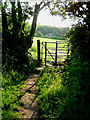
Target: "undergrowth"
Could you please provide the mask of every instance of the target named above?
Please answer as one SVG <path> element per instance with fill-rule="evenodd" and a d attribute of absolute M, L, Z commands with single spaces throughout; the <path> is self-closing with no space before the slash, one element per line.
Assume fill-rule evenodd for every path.
<path fill-rule="evenodd" d="M 1 86 L 2 90 L 2 118 L 3 120 L 8 119 L 10 118 L 11 120 L 16 118 L 20 118 L 19 117 L 18 113 L 20 106 L 24 105 L 24 103 L 20 102 L 20 98 L 23 96 L 23 92 L 25 92 L 21 90 L 24 86 L 25 85 L 25 81 L 27 77 L 29 74 L 37 72 L 36 68 L 35 70 L 36 66 L 38 66 L 38 61 L 31 58 L 33 57 L 31 55 L 29 59 L 30 59 L 30 60 L 28 65 L 23 64 L 23 65 L 20 70 L 20 67 L 18 71 L 19 64 L 17 67 L 17 70 L 12 69 L 12 67 L 10 68 L 9 66 L 9 69 L 7 65 L 7 67 L 5 66 L 2 67 L 2 83 L 1 82 L 0 85 L 2 84 L 2 87 Z"/>
<path fill-rule="evenodd" d="M 64 74 L 63 72 L 63 77 L 66 84 L 65 85 L 67 91 L 67 95 L 65 99 L 66 99 L 65 102 L 64 113 L 65 117 L 63 117 L 67 120 L 71 120 L 69 119 L 76 120 L 85 120 L 89 118 L 90 110 L 90 104 L 87 102 L 90 101 L 89 91 L 90 85 L 90 74 L 89 76 L 90 67 L 89 63 L 86 61 L 82 63 L 78 60 L 74 59 L 76 60 L 71 61 L 71 62 L 70 66 L 68 66 L 65 72 Z"/>
<path fill-rule="evenodd" d="M 77 60 L 70 62 L 70 66 L 65 67 L 66 71 L 59 75 L 57 70 L 53 68 L 45 68 L 45 69 L 41 71 L 41 75 L 39 79 L 38 86 L 39 86 L 38 91 L 39 91 L 38 100 L 38 109 L 40 118 L 45 119 L 63 120 L 84 120 L 88 119 L 90 112 L 90 105 L 88 102 L 90 99 L 89 95 L 89 91 L 90 85 L 88 81 L 90 78 L 89 72 L 90 68 L 88 65 L 88 62 L 81 63 Z"/>
<path fill-rule="evenodd" d="M 19 91 L 24 87 L 24 83 L 25 77 L 24 75 L 12 70 L 13 71 L 4 72 L 2 76 L 2 89 L 3 87 L 2 92 L 2 117 L 4 120 L 9 118 L 12 119 L 17 117 L 19 109 L 19 105 L 21 105 L 21 102 L 19 100 L 22 96 L 23 95 L 23 91 Z"/>
<path fill-rule="evenodd" d="M 40 118 L 47 119 L 58 119 L 61 115 L 62 117 L 63 108 L 64 110 L 65 99 L 64 99 L 66 95 L 65 85 L 64 87 L 63 82 L 63 81 L 61 77 L 59 76 L 57 72 L 59 72 L 56 69 L 52 68 L 47 68 L 43 70 L 42 69 L 40 80 L 39 78 L 38 86 L 39 84 L 38 92 L 39 90 L 38 102 L 39 112 Z"/>

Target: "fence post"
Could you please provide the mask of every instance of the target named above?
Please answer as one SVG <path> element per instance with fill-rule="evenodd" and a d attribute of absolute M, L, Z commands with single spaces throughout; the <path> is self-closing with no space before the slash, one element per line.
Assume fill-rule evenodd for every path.
<path fill-rule="evenodd" d="M 45 67 L 46 65 L 46 61 L 47 49 L 47 42 L 45 42 Z"/>
<path fill-rule="evenodd" d="M 67 56 L 67 60 L 69 56 L 69 40 L 68 43 L 68 47 Z"/>
<path fill-rule="evenodd" d="M 43 41 L 42 43 L 42 60 L 43 58 Z"/>
<path fill-rule="evenodd" d="M 40 60 L 40 40 L 37 40 L 37 58 L 39 62 Z"/>
<path fill-rule="evenodd" d="M 58 44 L 56 40 L 56 48 L 55 59 L 55 65 L 57 65 L 57 50 Z"/>

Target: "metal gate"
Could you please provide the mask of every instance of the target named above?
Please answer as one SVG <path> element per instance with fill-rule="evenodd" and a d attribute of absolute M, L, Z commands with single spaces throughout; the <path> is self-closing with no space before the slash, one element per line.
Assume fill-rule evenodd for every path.
<path fill-rule="evenodd" d="M 69 46 L 69 42 L 67 41 L 60 41 L 52 42 L 54 41 L 46 42 L 47 41 L 40 42 L 40 40 L 37 40 L 37 46 L 38 56 L 38 60 L 43 59 L 41 60 L 45 63 L 45 67 L 49 62 L 49 64 L 53 64 L 56 65 L 60 64 L 65 61 L 68 57 L 70 53 Z"/>

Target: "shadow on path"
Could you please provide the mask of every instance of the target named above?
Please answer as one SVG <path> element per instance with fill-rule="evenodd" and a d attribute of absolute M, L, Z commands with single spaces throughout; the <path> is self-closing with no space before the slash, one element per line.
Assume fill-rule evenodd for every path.
<path fill-rule="evenodd" d="M 24 103 L 24 106 L 20 107 L 19 114 L 19 118 L 22 118 L 32 120 L 37 120 L 38 118 L 37 107 L 37 103 L 36 88 L 37 87 L 36 84 L 37 83 L 39 76 L 39 74 L 33 74 L 33 75 L 29 77 L 26 81 L 25 88 L 24 87 L 22 91 L 24 91 L 23 97 L 19 100 Z"/>

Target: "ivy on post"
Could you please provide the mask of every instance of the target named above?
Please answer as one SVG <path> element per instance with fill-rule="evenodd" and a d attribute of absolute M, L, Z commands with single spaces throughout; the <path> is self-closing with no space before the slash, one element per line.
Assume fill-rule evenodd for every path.
<path fill-rule="evenodd" d="M 40 40 L 37 40 L 37 58 L 39 62 L 40 60 Z"/>

